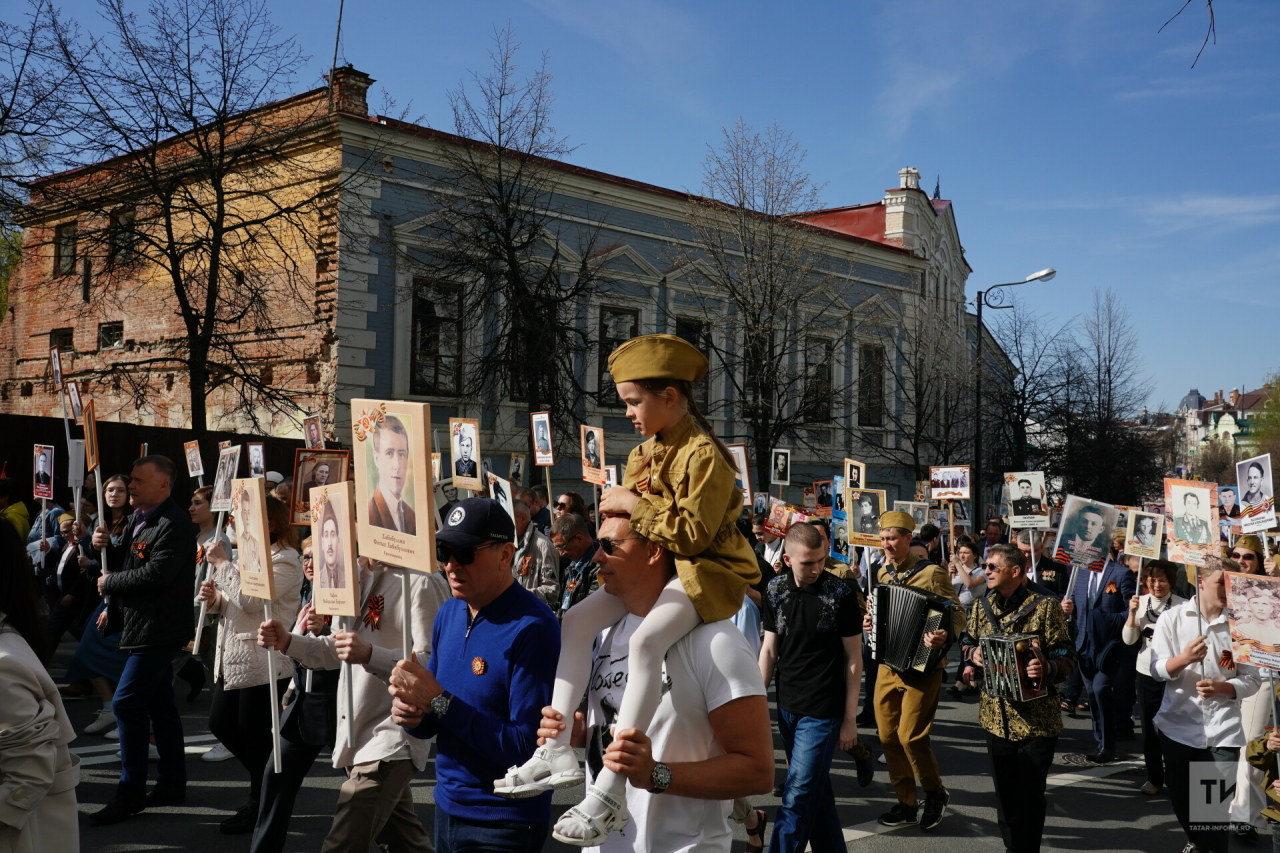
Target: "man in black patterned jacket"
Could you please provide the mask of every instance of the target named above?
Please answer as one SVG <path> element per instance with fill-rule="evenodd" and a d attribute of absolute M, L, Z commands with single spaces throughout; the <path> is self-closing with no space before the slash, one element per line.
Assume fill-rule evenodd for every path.
<path fill-rule="evenodd" d="M 182 726 L 173 691 L 173 659 L 195 633 L 192 599 L 196 565 L 196 529 L 189 517 L 170 497 L 176 471 L 172 461 L 162 455 L 149 455 L 135 461 L 128 493 L 133 511 L 118 542 L 113 543 L 106 527 L 98 527 L 93 536 L 94 547 L 108 552 L 108 566 L 114 570 L 99 577 L 99 591 L 109 598 L 107 634 L 120 632 L 119 649 L 129 654 L 112 703 L 120 733 L 122 769 L 116 795 L 104 808 L 89 817 L 100 826 L 120 822 L 150 806 L 179 805 L 185 801 L 186 769 Z M 146 792 L 149 730 L 154 732 L 160 761 L 155 789 Z"/>

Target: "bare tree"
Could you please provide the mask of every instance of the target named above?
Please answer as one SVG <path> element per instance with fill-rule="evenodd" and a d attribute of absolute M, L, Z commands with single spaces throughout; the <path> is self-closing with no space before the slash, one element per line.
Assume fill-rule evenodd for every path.
<path fill-rule="evenodd" d="M 59 261 L 45 286 L 61 288 L 86 321 L 104 311 L 152 308 L 171 320 L 159 341 L 103 362 L 92 374 L 142 408 L 155 405 L 156 390 L 178 373 L 188 379 L 191 426 L 198 435 L 210 426 L 210 415 L 227 417 L 263 431 L 279 416 L 292 420 L 302 412 L 297 393 L 309 368 L 299 353 L 303 336 L 315 337 L 322 316 L 334 307 L 317 298 L 315 275 L 323 234 L 333 243 L 330 203 L 340 188 L 336 150 L 317 143 L 333 126 L 324 93 L 273 105 L 289 93 L 305 56 L 270 20 L 264 0 L 156 0 L 142 18 L 125 11 L 123 0 L 99 0 L 105 31 L 91 42 L 77 38 L 74 29 L 55 19 L 48 69 L 61 83 L 47 162 L 64 172 L 32 183 L 28 223 L 41 226 Z M 76 231 L 59 233 L 48 224 L 72 212 L 78 218 Z"/>
<path fill-rule="evenodd" d="M 712 351 L 713 374 L 723 377 L 731 389 L 737 416 L 746 426 L 748 443 L 757 465 L 757 482 L 767 483 L 769 455 L 772 447 L 794 443 L 809 445 L 809 431 L 846 435 L 842 417 L 851 403 L 852 383 L 837 380 L 842 341 L 850 339 L 857 323 L 854 307 L 863 296 L 842 285 L 822 260 L 819 231 L 789 217 L 818 208 L 821 190 L 804 167 L 806 153 L 789 134 L 773 124 L 760 133 L 741 120 L 723 131 L 720 147 L 708 147 L 700 195 L 690 195 L 687 222 L 692 242 L 678 241 L 678 263 L 697 288 L 700 315 L 707 333 L 698 343 Z M 709 401 L 712 412 L 730 404 L 725 401 Z"/>
<path fill-rule="evenodd" d="M 576 436 L 586 392 L 574 364 L 591 348 L 591 336 L 576 323 L 576 313 L 600 288 L 600 264 L 593 256 L 604 212 L 587 205 L 572 212 L 592 226 L 571 224 L 566 200 L 558 195 L 562 171 L 554 166 L 575 150 L 551 123 L 553 94 L 545 57 L 527 78 L 520 79 L 514 30 L 508 27 L 494 32 L 490 69 L 449 93 L 456 139 L 440 147 L 445 166 L 431 174 L 427 192 L 435 212 L 422 250 L 400 248 L 404 262 L 418 275 L 406 298 L 416 300 L 413 381 L 420 393 L 494 399 L 498 394 L 527 406 L 529 411 L 549 411 L 558 437 Z"/>
<path fill-rule="evenodd" d="M 1045 428 L 1064 391 L 1064 341 L 1071 340 L 1068 326 L 1052 327 L 1044 316 L 1029 311 L 1020 303 L 1014 302 L 1010 310 L 999 314 L 993 332 L 1013 367 L 1014 373 L 1008 382 L 989 383 L 989 403 L 985 406 L 994 439 L 993 448 L 997 459 L 1007 471 L 1039 470 L 1044 464 L 1043 445 L 1052 438 Z"/>

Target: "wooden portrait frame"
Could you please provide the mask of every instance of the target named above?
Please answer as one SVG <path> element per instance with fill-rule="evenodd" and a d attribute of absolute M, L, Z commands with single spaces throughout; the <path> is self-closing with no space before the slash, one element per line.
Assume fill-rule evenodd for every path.
<path fill-rule="evenodd" d="M 97 430 L 95 403 L 93 399 L 89 399 L 85 403 L 83 414 L 83 421 L 85 448 L 86 471 L 95 471 L 101 463 L 100 452 Z"/>
<path fill-rule="evenodd" d="M 449 418 L 449 429 L 451 476 L 456 487 L 487 492 L 487 485 L 483 480 L 480 428 L 478 419 L 462 418 Z M 461 457 L 462 441 L 469 438 L 472 442 L 469 460 L 474 473 L 459 473 L 458 465 L 463 464 Z"/>
<path fill-rule="evenodd" d="M 582 467 L 582 480 L 591 483 L 601 486 L 606 485 L 604 466 L 606 460 L 603 428 L 584 425 L 580 425 L 580 456 Z M 587 455 L 587 440 L 589 435 L 594 435 L 598 446 L 599 467 L 591 467 Z"/>
<path fill-rule="evenodd" d="M 549 411 L 531 413 L 531 445 L 534 449 L 536 467 L 549 467 L 555 465 L 554 440 Z M 538 425 L 544 426 L 546 433 L 546 450 L 540 448 L 538 440 Z"/>
<path fill-rule="evenodd" d="M 352 461 L 356 486 L 356 530 L 360 555 L 424 573 L 435 572 L 434 488 L 431 476 L 432 432 L 430 404 L 386 400 L 356 399 L 351 402 L 353 441 Z M 412 525 L 412 533 L 399 529 L 395 520 L 396 510 L 389 506 L 386 491 L 382 489 L 377 449 L 399 449 L 399 434 L 405 437 L 403 481 L 397 507 L 404 506 L 406 527 Z M 382 445 L 382 435 L 393 435 L 394 445 Z M 390 464 L 394 459 L 384 452 L 382 464 Z M 394 478 L 394 468 L 388 472 Z"/>
<path fill-rule="evenodd" d="M 843 461 L 843 475 L 845 482 L 844 489 L 862 490 L 867 487 L 867 464 L 847 457 Z M 857 474 L 855 478 L 854 474 L 855 470 Z"/>
<path fill-rule="evenodd" d="M 292 500 L 293 504 L 290 508 L 291 524 L 299 526 L 311 526 L 309 492 L 317 487 L 311 483 L 311 474 L 320 463 L 330 464 L 331 470 L 325 486 L 347 481 L 351 479 L 351 452 L 346 450 L 296 448 L 292 477 L 294 483 Z"/>
<path fill-rule="evenodd" d="M 275 598 L 275 583 L 271 560 L 271 544 L 267 520 L 265 478 L 235 478 L 231 482 L 231 520 L 235 530 L 237 547 L 237 567 L 242 593 L 256 598 L 270 600 Z"/>
<path fill-rule="evenodd" d="M 323 426 L 319 415 L 311 415 L 303 418 L 302 427 L 304 446 L 308 449 L 324 449 L 325 445 L 323 433 Z M 314 426 L 314 436 L 311 434 Z"/>
<path fill-rule="evenodd" d="M 313 556 L 313 600 L 318 614 L 352 617 L 358 615 L 359 582 L 357 561 L 358 555 L 355 506 L 356 498 L 355 482 L 344 480 L 312 488 L 307 498 L 309 524 L 313 530 L 312 548 Z M 335 558 L 340 557 L 342 564 L 338 572 L 343 584 L 340 588 L 332 585 L 328 578 L 328 532 L 326 528 L 330 519 L 335 522 L 336 540 L 334 544 Z M 300 449 L 299 452 L 335 452 Z"/>

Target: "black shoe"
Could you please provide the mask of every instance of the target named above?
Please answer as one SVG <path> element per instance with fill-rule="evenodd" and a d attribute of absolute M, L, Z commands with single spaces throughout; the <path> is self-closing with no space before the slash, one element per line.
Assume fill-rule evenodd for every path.
<path fill-rule="evenodd" d="M 222 833 L 230 835 L 251 833 L 255 827 L 258 810 L 257 804 L 252 803 L 242 807 L 231 817 L 221 822 L 220 827 Z"/>
<path fill-rule="evenodd" d="M 186 697 L 188 703 L 194 702 L 203 690 L 206 684 L 206 677 L 205 668 L 198 658 L 192 656 L 178 673 L 179 677 L 188 683 L 190 689 Z"/>
<path fill-rule="evenodd" d="M 144 800 L 146 808 L 173 806 L 179 806 L 185 804 L 185 787 L 161 789 L 157 786 L 148 791 Z"/>
<path fill-rule="evenodd" d="M 876 725 L 874 714 L 868 714 L 860 713 L 855 719 L 856 725 L 861 728 L 874 729 Z"/>
<path fill-rule="evenodd" d="M 949 794 L 944 788 L 936 792 L 925 792 L 925 800 L 920 822 L 921 829 L 927 831 L 932 830 L 938 826 L 946 812 L 946 808 L 949 802 Z"/>
<path fill-rule="evenodd" d="M 944 692 L 946 693 L 954 699 L 958 701 L 962 699 L 963 693 L 960 686 L 958 684 L 954 684 L 947 687 Z"/>
<path fill-rule="evenodd" d="M 874 778 L 874 767 L 873 760 L 869 753 L 864 757 L 855 760 L 857 780 L 860 787 L 866 788 L 871 784 Z"/>
<path fill-rule="evenodd" d="M 89 816 L 89 820 L 93 823 L 104 826 L 121 822 L 143 811 L 146 805 L 144 800 L 126 800 L 116 796 L 103 808 Z"/>
<path fill-rule="evenodd" d="M 890 827 L 913 825 L 917 823 L 917 808 L 898 802 L 890 810 L 877 819 L 879 824 Z"/>
<path fill-rule="evenodd" d="M 1258 844 L 1259 838 L 1256 828 L 1248 824 L 1240 824 L 1235 828 L 1234 833 L 1238 840 L 1246 844 L 1253 845 Z"/>
<path fill-rule="evenodd" d="M 1109 750 L 1099 750 L 1098 752 L 1091 754 L 1085 756 L 1086 760 L 1096 764 L 1105 764 L 1115 760 L 1115 752 L 1113 748 Z"/>

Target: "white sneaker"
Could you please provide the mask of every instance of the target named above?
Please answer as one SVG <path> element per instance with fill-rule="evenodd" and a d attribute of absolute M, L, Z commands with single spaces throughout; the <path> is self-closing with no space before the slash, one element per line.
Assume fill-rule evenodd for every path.
<path fill-rule="evenodd" d="M 225 746 L 220 743 L 216 743 L 213 747 L 201 756 L 201 760 L 207 762 L 218 762 L 227 760 L 234 757 L 233 753 Z"/>
<path fill-rule="evenodd" d="M 120 736 L 119 729 L 115 728 L 105 734 L 104 737 L 108 739 L 115 740 L 119 740 Z"/>
<path fill-rule="evenodd" d="M 89 734 L 99 734 L 114 726 L 115 722 L 114 714 L 108 708 L 104 708 L 99 711 L 95 720 L 85 727 L 84 733 Z M 118 729 L 115 737 L 118 737 Z"/>
<path fill-rule="evenodd" d="M 532 757 L 521 766 L 512 766 L 503 779 L 494 780 L 494 793 L 501 797 L 512 799 L 531 798 L 549 790 L 569 788 L 582 783 L 585 777 L 571 746 L 562 744 L 537 749 Z"/>

